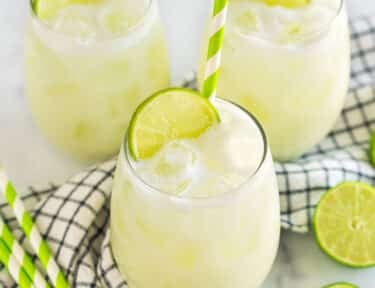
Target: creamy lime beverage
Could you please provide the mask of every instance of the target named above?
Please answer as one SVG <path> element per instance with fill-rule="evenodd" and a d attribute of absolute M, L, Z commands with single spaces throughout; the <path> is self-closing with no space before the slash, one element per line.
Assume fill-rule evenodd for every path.
<path fill-rule="evenodd" d="M 131 114 L 141 101 L 155 91 L 169 86 L 169 67 L 163 30 L 158 13 L 157 1 L 149 0 L 74 0 L 66 1 L 34 0 L 26 40 L 26 88 L 32 112 L 38 125 L 50 141 L 64 151 L 78 159 L 91 162 L 107 158 L 115 154 L 121 145 L 122 137 L 128 125 Z"/>
<path fill-rule="evenodd" d="M 346 8 L 341 0 L 264 0 L 232 0 L 229 5 L 228 22 L 226 26 L 221 73 L 218 85 L 218 95 L 235 101 L 256 115 L 264 127 L 269 138 L 273 156 L 279 160 L 287 160 L 295 158 L 305 152 L 322 139 L 332 127 L 342 108 L 348 86 L 350 54 Z"/>
<path fill-rule="evenodd" d="M 237 106 L 228 102 L 216 100 L 216 104 L 221 119 L 196 138 L 177 139 L 167 142 L 150 157 L 134 160 L 133 154 L 140 155 L 139 151 L 129 148 L 127 143 L 133 144 L 134 140 L 128 139 L 121 150 L 114 182 L 111 207 L 111 232 L 113 253 L 121 271 L 131 288 L 153 287 L 158 288 L 174 287 L 183 288 L 199 287 L 212 288 L 246 288 L 258 287 L 262 282 L 271 268 L 277 250 L 279 238 L 279 199 L 272 159 L 262 130 L 254 118 Z M 161 123 L 178 123 L 179 119 L 159 113 Z M 179 103 L 197 111 L 203 111 L 203 108 L 190 105 L 182 98 Z M 175 114 L 184 116 L 187 124 L 194 122 L 186 113 L 179 111 Z M 143 133 L 150 133 L 150 128 L 141 127 Z M 150 115 L 141 121 L 152 121 Z M 161 128 L 155 135 L 164 133 Z M 178 110 L 178 105 L 172 105 Z M 155 133 L 156 127 L 151 133 Z"/>

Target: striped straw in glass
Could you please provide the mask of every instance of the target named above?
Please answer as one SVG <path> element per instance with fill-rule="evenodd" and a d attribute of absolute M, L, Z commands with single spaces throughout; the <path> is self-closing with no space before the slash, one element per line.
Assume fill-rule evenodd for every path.
<path fill-rule="evenodd" d="M 224 28 L 226 20 L 228 7 L 228 0 L 215 0 L 214 5 L 213 12 L 213 16 L 211 26 L 208 48 L 204 79 L 202 90 L 202 94 L 206 97 L 211 99 L 215 99 L 216 95 L 216 89 L 221 61 L 222 48 L 224 35 Z"/>

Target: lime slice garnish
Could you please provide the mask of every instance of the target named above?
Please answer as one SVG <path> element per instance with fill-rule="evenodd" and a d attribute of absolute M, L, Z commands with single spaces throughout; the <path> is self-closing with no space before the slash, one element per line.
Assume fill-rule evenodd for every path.
<path fill-rule="evenodd" d="M 311 0 L 263 0 L 266 4 L 272 6 L 276 6 L 276 5 L 288 8 L 296 8 L 304 6 L 310 3 Z"/>
<path fill-rule="evenodd" d="M 358 286 L 348 283 L 340 282 L 341 283 L 336 283 L 325 286 L 322 288 L 358 288 Z"/>
<path fill-rule="evenodd" d="M 366 184 L 358 182 L 345 182 L 328 191 L 322 198 L 316 209 L 314 217 L 314 230 L 316 239 L 320 247 L 325 253 L 336 261 L 347 266 L 357 268 L 375 266 L 375 188 Z"/>
<path fill-rule="evenodd" d="M 375 131 L 374 131 L 371 136 L 370 143 L 370 148 L 369 152 L 370 156 L 370 160 L 373 166 L 375 167 Z"/>
<path fill-rule="evenodd" d="M 128 137 L 128 144 L 130 152 L 135 160 L 145 159 L 151 157 L 163 147 L 168 142 L 178 139 L 190 139 L 198 137 L 214 124 L 219 122 L 220 119 L 217 111 L 210 101 L 193 90 L 180 88 L 173 88 L 158 92 L 143 102 L 137 109 L 133 115 L 129 128 Z"/>
<path fill-rule="evenodd" d="M 44 20 L 48 20 L 56 15 L 56 14 L 59 10 L 71 5 L 75 4 L 88 5 L 100 3 L 103 0 L 32 0 L 32 6 L 35 14 L 39 19 Z"/>

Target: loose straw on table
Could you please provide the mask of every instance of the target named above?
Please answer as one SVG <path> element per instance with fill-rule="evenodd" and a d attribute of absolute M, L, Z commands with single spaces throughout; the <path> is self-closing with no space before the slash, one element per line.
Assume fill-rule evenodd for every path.
<path fill-rule="evenodd" d="M 37 288 L 44 288 L 44 287 L 48 288 L 50 287 L 32 261 L 17 241 L 11 232 L 8 226 L 3 222 L 0 217 L 0 238 L 8 248 L 10 253 L 14 256 L 15 259 L 20 265 L 32 281 L 34 286 Z M 17 281 L 19 279 L 14 279 Z"/>
<path fill-rule="evenodd" d="M 208 48 L 204 79 L 203 86 L 201 91 L 204 96 L 213 100 L 215 99 L 216 95 L 217 84 L 219 71 L 221 63 L 221 59 L 222 49 L 224 34 L 224 28 L 226 20 L 228 8 L 228 0 L 214 0 L 213 16 L 211 26 Z"/>
<path fill-rule="evenodd" d="M 2 190 L 6 200 L 15 213 L 17 220 L 39 259 L 43 267 L 46 271 L 54 287 L 59 288 L 65 288 L 69 287 L 68 283 L 64 275 L 60 270 L 59 267 L 55 261 L 51 252 L 46 242 L 42 238 L 31 216 L 25 208 L 23 203 L 12 184 L 5 175 L 4 171 L 0 169 L 0 190 Z"/>
<path fill-rule="evenodd" d="M 27 274 L 24 269 L 11 252 L 8 247 L 3 240 L 4 239 L 0 239 L 0 261 L 7 269 L 16 283 L 17 283 L 19 287 L 24 288 L 28 288 L 35 287 L 32 281 Z"/>

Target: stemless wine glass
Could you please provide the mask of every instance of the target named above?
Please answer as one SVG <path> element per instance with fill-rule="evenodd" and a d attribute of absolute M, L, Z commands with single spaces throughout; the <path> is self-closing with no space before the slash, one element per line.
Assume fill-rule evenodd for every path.
<path fill-rule="evenodd" d="M 279 241 L 280 226 L 279 203 L 279 196 L 272 159 L 264 133 L 258 122 L 249 114 L 232 103 L 216 99 L 216 104 L 221 115 L 224 110 L 236 113 L 248 122 L 244 126 L 234 127 L 237 123 L 229 124 L 235 129 L 239 129 L 245 133 L 252 131 L 255 145 L 251 155 L 256 159 L 255 172 L 249 174 L 246 180 L 235 189 L 231 189 L 215 196 L 215 189 L 219 189 L 215 184 L 204 186 L 209 196 L 198 197 L 199 192 L 193 186 L 188 193 L 176 194 L 162 191 L 146 181 L 135 167 L 127 146 L 127 139 L 121 150 L 116 171 L 111 202 L 111 243 L 114 256 L 121 272 L 126 279 L 130 288 L 146 287 L 163 288 L 169 287 L 188 288 L 194 287 L 215 288 L 255 288 L 261 284 L 270 270 L 275 257 Z M 238 159 L 240 151 L 233 151 L 226 156 Z M 218 138 L 213 137 L 211 146 L 214 150 Z M 232 141 L 244 141 L 240 136 Z"/>
<path fill-rule="evenodd" d="M 278 6 L 269 6 L 262 1 L 250 0 L 230 0 L 228 22 L 226 26 L 221 73 L 218 89 L 218 95 L 235 101 L 253 113 L 261 121 L 270 140 L 271 151 L 276 159 L 282 161 L 294 159 L 304 153 L 323 138 L 333 126 L 343 106 L 348 86 L 350 63 L 350 48 L 346 8 L 343 0 L 311 0 L 306 6 L 293 8 Z"/>
<path fill-rule="evenodd" d="M 91 162 L 99 161 L 113 156 L 121 145 L 122 137 L 127 128 L 132 112 L 141 101 L 155 91 L 169 86 L 169 65 L 165 40 L 156 0 L 110 0 L 89 2 L 82 4 L 76 4 L 61 8 L 52 20 L 41 20 L 30 5 L 30 19 L 26 37 L 25 62 L 26 70 L 26 89 L 32 112 L 37 124 L 48 139 L 59 148 L 79 160 Z"/>

